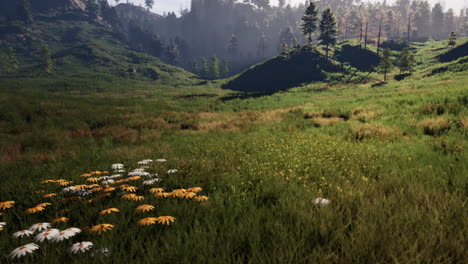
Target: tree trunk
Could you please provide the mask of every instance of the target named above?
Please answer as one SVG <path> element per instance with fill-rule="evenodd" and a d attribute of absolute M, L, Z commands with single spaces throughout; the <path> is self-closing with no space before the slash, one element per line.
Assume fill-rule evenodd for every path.
<path fill-rule="evenodd" d="M 378 40 L 377 53 L 378 57 L 380 53 L 381 35 L 382 25 L 383 18 L 383 14 L 381 14 L 381 18 L 379 27 Z"/>
<path fill-rule="evenodd" d="M 369 20 L 367 20 L 366 23 L 365 38 L 364 50 L 365 49 L 367 49 L 368 33 Z"/>

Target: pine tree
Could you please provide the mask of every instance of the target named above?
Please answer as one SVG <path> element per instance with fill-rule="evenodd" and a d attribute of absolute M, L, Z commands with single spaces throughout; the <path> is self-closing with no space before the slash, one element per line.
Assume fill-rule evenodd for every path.
<path fill-rule="evenodd" d="M 10 48 L 7 49 L 6 53 L 3 54 L 2 63 L 2 72 L 6 73 L 7 74 L 14 73 L 18 70 L 19 66 L 18 65 L 18 61 L 16 57 L 16 53 L 14 49 L 10 47 Z"/>
<path fill-rule="evenodd" d="M 283 42 L 280 47 L 281 55 L 287 55 L 289 50 L 289 47 L 287 43 Z"/>
<path fill-rule="evenodd" d="M 190 67 L 191 68 L 191 72 L 195 74 L 199 75 L 199 68 L 198 61 L 196 59 L 192 59 Z"/>
<path fill-rule="evenodd" d="M 154 0 L 145 0 L 145 7 L 146 5 L 148 12 L 151 8 L 152 10 L 152 8 L 154 4 Z"/>
<path fill-rule="evenodd" d="M 167 60 L 169 64 L 176 65 L 180 56 L 180 52 L 178 48 L 176 43 L 173 40 L 170 45 L 166 48 L 166 53 L 165 53 Z"/>
<path fill-rule="evenodd" d="M 398 66 L 400 70 L 400 73 L 411 72 L 412 72 L 415 62 L 414 56 L 412 52 L 410 51 L 408 47 L 407 47 L 405 48 L 404 48 L 400 55 L 399 61 L 398 62 Z"/>
<path fill-rule="evenodd" d="M 210 60 L 210 67 L 209 71 L 210 71 L 209 77 L 214 80 L 214 79 L 218 79 L 220 76 L 219 60 L 218 59 L 216 56 L 212 56 Z"/>
<path fill-rule="evenodd" d="M 302 20 L 301 28 L 304 35 L 308 36 L 308 43 L 311 44 L 312 42 L 312 34 L 317 28 L 317 23 L 318 19 L 317 15 L 318 15 L 317 7 L 315 3 L 316 2 L 311 1 L 308 6 L 301 20 Z"/>
<path fill-rule="evenodd" d="M 322 19 L 320 25 L 320 29 L 321 33 L 319 38 L 320 42 L 321 45 L 325 45 L 326 55 L 326 59 L 328 59 L 329 47 L 330 45 L 333 46 L 335 45 L 337 40 L 336 39 L 337 32 L 336 27 L 336 21 L 334 16 L 330 8 L 325 9 L 322 14 Z"/>
<path fill-rule="evenodd" d="M 33 22 L 33 17 L 29 0 L 20 0 L 17 6 L 17 14 L 21 20 L 23 20 L 26 33 L 28 32 L 28 30 Z"/>
<path fill-rule="evenodd" d="M 449 41 L 448 45 L 452 47 L 452 50 L 453 48 L 456 44 L 456 42 L 457 36 L 455 32 L 451 32 L 450 36 L 449 37 Z"/>
<path fill-rule="evenodd" d="M 43 46 L 41 49 L 41 62 L 40 64 L 43 71 L 48 74 L 52 72 L 54 67 L 54 65 L 53 61 L 51 57 L 51 52 L 48 46 Z"/>
<path fill-rule="evenodd" d="M 227 60 L 225 59 L 224 58 L 221 62 L 220 69 L 220 77 L 223 78 L 227 78 L 229 75 L 229 64 Z"/>
<path fill-rule="evenodd" d="M 389 50 L 388 48 L 383 50 L 381 61 L 378 67 L 380 72 L 384 74 L 384 81 L 388 80 L 387 79 L 387 74 L 389 70 L 393 67 L 390 56 L 391 54 L 390 48 Z"/>
<path fill-rule="evenodd" d="M 199 76 L 203 78 L 207 78 L 208 76 L 209 71 L 208 66 L 207 60 L 205 58 L 201 58 L 200 61 Z"/>

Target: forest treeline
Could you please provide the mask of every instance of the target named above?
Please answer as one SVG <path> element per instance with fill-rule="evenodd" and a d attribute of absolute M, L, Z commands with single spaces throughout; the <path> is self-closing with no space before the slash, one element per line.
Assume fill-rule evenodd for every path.
<path fill-rule="evenodd" d="M 84 14 L 90 18 L 113 28 L 119 37 L 126 41 L 132 49 L 158 57 L 167 63 L 183 67 L 206 78 L 226 77 L 244 70 L 252 65 L 282 53 L 286 49 L 306 44 L 310 37 L 312 45 L 319 42 L 319 32 L 315 31 L 308 35 L 302 32 L 302 19 L 310 0 L 296 6 L 287 5 L 285 0 L 280 0 L 278 6 L 272 6 L 269 0 L 192 0 L 189 8 L 180 11 L 180 17 L 173 12 L 160 16 L 148 10 L 159 3 L 151 0 L 146 0 L 146 8 L 135 6 L 130 2 L 120 3 L 115 7 L 110 6 L 106 0 L 75 0 L 83 2 Z M 460 37 L 468 36 L 468 8 L 456 13 L 453 9 L 444 10 L 441 4 L 430 5 L 426 0 L 399 0 L 393 5 L 387 4 L 385 0 L 374 3 L 364 3 L 359 0 L 321 0 L 313 1 L 319 14 L 328 9 L 336 22 L 334 26 L 337 41 L 354 39 L 365 47 L 382 43 L 387 40 L 410 41 L 447 40 L 452 33 Z M 17 16 L 23 20 L 26 33 L 33 22 L 29 0 L 17 0 Z M 209 68 L 220 64 L 219 73 L 209 74 Z M 71 0 L 62 0 L 66 9 Z"/>
<path fill-rule="evenodd" d="M 309 0 L 296 6 L 286 5 L 286 1 L 281 0 L 278 6 L 272 6 L 269 0 L 245 0 L 241 1 L 227 0 L 192 0 L 190 8 L 181 11 L 181 16 L 177 17 L 174 12 L 167 13 L 158 23 L 146 24 L 141 20 L 132 21 L 145 30 L 157 34 L 167 42 L 176 42 L 182 55 L 178 64 L 189 69 L 193 59 L 208 58 L 214 56 L 228 61 L 232 71 L 237 72 L 255 63 L 279 54 L 284 43 L 291 47 L 296 43 L 303 44 L 307 42 L 307 38 L 301 33 L 301 20 Z M 338 40 L 356 39 L 362 43 L 376 44 L 380 33 L 382 40 L 426 41 L 431 39 L 438 40 L 448 39 L 452 31 L 456 32 L 458 36 L 468 36 L 468 9 L 461 10 L 457 15 L 453 9 L 444 10 L 441 4 L 430 5 L 428 1 L 414 0 L 399 0 L 393 5 L 388 5 L 385 0 L 373 4 L 352 0 L 326 0 L 315 1 L 320 13 L 327 8 L 331 9 L 336 17 L 337 35 Z"/>

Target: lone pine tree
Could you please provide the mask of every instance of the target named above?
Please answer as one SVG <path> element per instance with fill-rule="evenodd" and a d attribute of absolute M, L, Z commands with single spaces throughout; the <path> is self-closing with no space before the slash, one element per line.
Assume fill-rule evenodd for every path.
<path fill-rule="evenodd" d="M 321 33 L 319 38 L 320 42 L 320 44 L 325 46 L 326 54 L 326 59 L 328 59 L 329 50 L 329 46 L 333 46 L 335 45 L 337 40 L 337 36 L 336 21 L 331 9 L 328 8 L 322 12 L 322 19 L 320 25 L 320 29 Z"/>
<path fill-rule="evenodd" d="M 302 20 L 301 28 L 304 35 L 308 36 L 308 43 L 311 44 L 312 40 L 312 33 L 317 29 L 317 25 L 318 17 L 317 18 L 318 13 L 316 4 L 312 1 L 311 1 L 308 6 L 301 20 Z"/>
<path fill-rule="evenodd" d="M 387 79 L 387 75 L 388 71 L 393 67 L 392 62 L 390 57 L 391 53 L 390 48 L 389 50 L 388 48 L 383 50 L 381 61 L 378 67 L 379 71 L 380 72 L 384 74 L 384 81 L 388 80 Z"/>

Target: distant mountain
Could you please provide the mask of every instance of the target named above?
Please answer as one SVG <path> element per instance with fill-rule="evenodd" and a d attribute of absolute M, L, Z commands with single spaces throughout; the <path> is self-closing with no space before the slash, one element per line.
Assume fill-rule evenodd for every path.
<path fill-rule="evenodd" d="M 118 4 L 115 8 L 119 17 L 124 24 L 128 24 L 130 21 L 134 21 L 136 23 L 141 27 L 145 29 L 153 28 L 158 26 L 158 24 L 163 23 L 164 19 L 162 16 L 148 11 L 145 8 L 138 6 L 127 4 Z"/>

